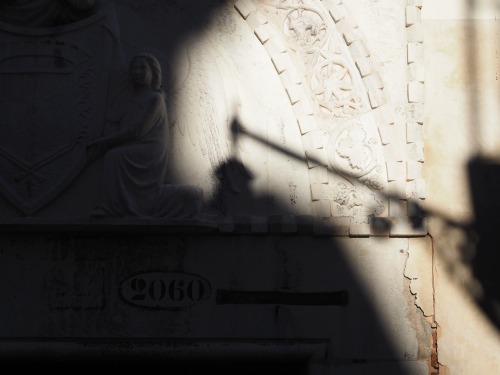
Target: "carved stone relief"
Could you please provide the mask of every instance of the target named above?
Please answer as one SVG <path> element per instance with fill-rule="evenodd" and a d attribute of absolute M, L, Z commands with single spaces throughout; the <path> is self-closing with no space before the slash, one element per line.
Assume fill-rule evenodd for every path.
<path fill-rule="evenodd" d="M 375 124 L 369 115 L 365 115 L 357 119 L 338 126 L 335 130 L 331 131 L 326 143 L 329 148 L 328 157 L 331 168 L 340 173 L 341 177 L 334 174 L 330 178 L 332 207 L 332 216 L 345 216 L 358 217 L 387 216 L 387 202 L 384 196 L 387 186 L 387 176 L 382 149 Z"/>
<path fill-rule="evenodd" d="M 116 28 L 116 23 L 111 12 L 105 10 L 79 22 L 61 27 L 56 35 L 51 28 L 29 28 L 0 23 L 0 87 L 0 110 L 3 136 L 0 142 L 0 163 L 2 172 L 0 176 L 0 190 L 3 196 L 25 214 L 30 215 L 61 194 L 81 172 L 86 163 L 86 142 L 100 134 L 104 120 L 108 76 L 112 65 Z"/>
<path fill-rule="evenodd" d="M 165 95 L 161 88 L 162 76 L 160 62 L 152 55 L 145 52 L 134 57 L 130 63 L 128 76 L 132 86 L 130 100 L 122 109 L 124 113 L 118 114 L 117 130 L 109 135 L 90 142 L 88 146 L 89 158 L 94 159 L 104 154 L 104 166 L 98 207 L 93 211 L 93 216 L 103 216 L 168 217 L 181 218 L 193 216 L 201 210 L 202 200 L 202 191 L 193 187 L 179 186 L 164 184 L 170 146 L 170 132 L 167 113 Z"/>
<path fill-rule="evenodd" d="M 296 54 L 296 58 L 302 66 L 302 75 L 312 93 L 312 97 L 323 113 L 330 115 L 335 118 L 349 117 L 361 113 L 363 106 L 361 97 L 362 91 L 359 82 L 358 74 L 352 61 L 349 57 L 347 51 L 343 46 L 341 36 L 336 30 L 325 9 L 318 2 L 310 1 L 279 1 L 272 5 L 277 11 L 283 22 L 283 32 L 289 48 Z"/>
<path fill-rule="evenodd" d="M 143 218 L 201 217 L 216 221 L 222 231 L 246 226 L 252 231 L 269 230 L 276 219 L 281 230 L 294 231 L 307 225 L 316 234 L 370 235 L 373 218 L 406 218 L 406 199 L 423 200 L 421 125 L 421 76 L 417 67 L 422 48 L 414 2 L 406 7 L 407 16 L 400 26 L 408 28 L 408 54 L 396 48 L 391 61 L 381 63 L 375 36 L 365 37 L 366 18 L 378 14 L 375 9 L 363 10 L 357 2 L 294 0 L 238 0 L 219 7 L 213 15 L 213 22 L 197 24 L 193 38 L 177 38 L 176 31 L 187 25 L 161 20 L 203 12 L 211 6 L 167 7 L 151 0 L 140 6 L 129 0 L 110 2 L 68 0 L 49 10 L 42 23 L 20 21 L 16 1 L 5 7 L 1 17 L 0 78 L 3 87 L 0 105 L 7 136 L 0 143 L 0 160 L 4 171 L 0 177 L 0 190 L 5 199 L 26 215 L 44 214 L 68 190 L 92 186 L 91 209 L 81 211 L 84 218 L 125 216 Z M 159 89 L 141 98 L 133 81 L 138 78 L 123 68 L 141 50 L 155 55 L 159 71 L 166 72 Z M 163 209 L 162 188 L 168 196 L 180 195 L 173 202 L 183 202 L 180 210 Z M 136 175 L 123 161 L 148 165 L 148 177 Z M 405 64 L 408 64 L 408 98 L 401 97 Z M 39 18 L 44 0 L 32 0 L 31 13 Z M 146 144 L 150 141 L 158 145 L 158 153 Z M 386 67 L 394 67 L 394 77 Z M 202 189 L 204 206 L 200 212 Z"/>
<path fill-rule="evenodd" d="M 387 176 L 382 144 L 377 122 L 378 118 L 373 109 L 381 105 L 372 93 L 370 101 L 371 86 L 367 86 L 364 76 L 380 81 L 370 61 L 368 52 L 361 54 L 352 48 L 365 49 L 360 32 L 348 29 L 346 24 L 355 25 L 353 21 L 333 12 L 330 4 L 305 1 L 258 2 L 238 2 L 236 6 L 243 18 L 254 27 L 256 35 L 267 50 L 289 96 L 296 114 L 310 171 L 311 197 L 315 208 L 313 215 L 324 219 L 342 217 L 368 223 L 372 216 L 388 216 L 388 204 L 386 196 Z M 300 105 L 309 101 L 315 108 L 305 114 Z M 280 49 L 275 47 L 281 37 L 286 48 Z M 300 78 L 293 80 L 293 70 L 298 70 Z M 317 141 L 311 145 L 310 138 L 316 133 Z M 317 173 L 321 168 L 326 168 L 326 173 Z M 384 87 L 379 81 L 376 89 Z"/>

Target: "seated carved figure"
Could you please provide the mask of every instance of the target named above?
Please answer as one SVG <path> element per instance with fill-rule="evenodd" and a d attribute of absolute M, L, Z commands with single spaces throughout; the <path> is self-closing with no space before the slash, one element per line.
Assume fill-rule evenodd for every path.
<path fill-rule="evenodd" d="M 156 58 L 149 54 L 141 54 L 133 57 L 129 71 L 133 89 L 133 95 L 119 122 L 119 131 L 89 143 L 89 158 L 94 159 L 105 152 L 104 166 L 99 205 L 93 216 L 183 218 L 192 216 L 201 210 L 202 190 L 194 187 L 164 184 L 168 157 L 170 136 L 167 115 L 165 96 L 161 88 L 161 68 Z"/>
<path fill-rule="evenodd" d="M 2 0 L 0 3 L 0 21 L 18 26 L 29 27 L 49 27 L 62 25 L 78 21 L 87 17 L 95 12 L 98 0 Z"/>

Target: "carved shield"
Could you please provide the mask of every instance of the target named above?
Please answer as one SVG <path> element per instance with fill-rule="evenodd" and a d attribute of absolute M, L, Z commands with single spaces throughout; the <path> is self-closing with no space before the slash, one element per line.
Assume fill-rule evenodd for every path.
<path fill-rule="evenodd" d="M 22 28 L 0 23 L 0 191 L 4 197 L 28 215 L 41 208 L 63 191 L 80 173 L 86 162 L 86 144 L 101 134 L 105 117 L 108 80 L 112 60 L 114 20 L 112 9 L 104 10 L 83 21 L 57 28 Z"/>

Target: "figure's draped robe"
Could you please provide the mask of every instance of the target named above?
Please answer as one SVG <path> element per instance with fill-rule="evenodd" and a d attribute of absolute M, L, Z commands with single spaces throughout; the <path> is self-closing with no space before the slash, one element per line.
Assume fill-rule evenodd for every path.
<path fill-rule="evenodd" d="M 198 189 L 190 187 L 164 184 L 170 146 L 170 138 L 165 100 L 161 93 L 153 93 L 132 99 L 119 123 L 119 131 L 127 131 L 129 142 L 115 147 L 108 151 L 105 155 L 100 204 L 106 215 L 122 217 L 130 216 L 139 217 L 172 218 L 183 218 L 192 216 L 200 210 L 201 202 L 201 193 Z"/>

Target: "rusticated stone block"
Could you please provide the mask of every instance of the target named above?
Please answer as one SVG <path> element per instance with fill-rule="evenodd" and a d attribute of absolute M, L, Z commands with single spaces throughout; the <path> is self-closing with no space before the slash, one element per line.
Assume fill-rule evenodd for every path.
<path fill-rule="evenodd" d="M 410 26 L 421 22 L 421 9 L 415 6 L 407 6 L 405 10 L 406 26 Z"/>
<path fill-rule="evenodd" d="M 271 27 L 267 24 L 265 24 L 255 28 L 255 33 L 257 37 L 262 44 L 265 44 L 272 36 L 272 31 Z"/>
<path fill-rule="evenodd" d="M 310 115 L 305 115 L 307 116 L 301 116 L 297 118 L 297 119 L 301 133 L 301 134 L 305 134 L 312 131 L 313 130 L 317 129 L 317 124 L 314 116 Z"/>
<path fill-rule="evenodd" d="M 329 185 L 325 184 L 317 183 L 311 183 L 311 192 L 312 200 L 315 201 L 321 200 L 323 199 L 327 199 L 328 195 L 328 191 Z"/>
<path fill-rule="evenodd" d="M 323 166 L 327 165 L 327 154 L 325 149 L 323 148 L 319 148 L 321 149 L 310 149 L 305 151 L 306 155 L 307 162 L 309 167 L 310 168 L 318 166 Z"/>
<path fill-rule="evenodd" d="M 419 82 L 413 81 L 415 82 L 410 82 L 408 85 L 408 101 L 411 103 L 423 103 L 424 101 L 424 85 L 420 82 Z"/>
<path fill-rule="evenodd" d="M 370 104 L 372 108 L 376 108 L 381 106 L 386 103 L 385 102 L 385 96 L 382 89 L 379 89 L 375 90 L 369 90 L 368 93 Z"/>
<path fill-rule="evenodd" d="M 250 14 L 256 10 L 255 6 L 251 0 L 238 0 L 234 5 L 236 9 L 244 19 L 247 19 Z"/>

